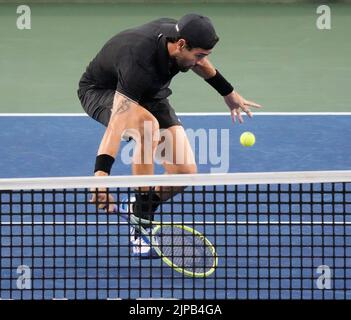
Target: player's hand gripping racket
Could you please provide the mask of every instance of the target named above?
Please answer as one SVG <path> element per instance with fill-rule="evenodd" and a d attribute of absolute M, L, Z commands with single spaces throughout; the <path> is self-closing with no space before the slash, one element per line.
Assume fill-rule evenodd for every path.
<path fill-rule="evenodd" d="M 151 221 L 139 218 L 131 214 L 120 214 L 127 222 L 138 230 L 145 241 L 150 245 L 166 264 L 178 272 L 193 277 L 209 277 L 215 270 L 218 263 L 218 259 L 215 248 L 209 240 L 201 233 L 187 226 L 182 225 L 169 222 L 165 222 Z M 151 226 L 151 232 L 146 231 L 143 225 Z"/>

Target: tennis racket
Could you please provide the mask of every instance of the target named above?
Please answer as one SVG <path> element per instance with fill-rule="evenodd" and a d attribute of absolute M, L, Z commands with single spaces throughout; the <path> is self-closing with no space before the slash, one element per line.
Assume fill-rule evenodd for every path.
<path fill-rule="evenodd" d="M 218 263 L 218 257 L 214 246 L 205 236 L 196 230 L 184 225 L 167 222 L 152 221 L 139 218 L 132 214 L 121 214 L 121 217 L 138 230 L 143 238 L 155 251 L 165 263 L 176 271 L 191 277 L 209 277 L 215 270 Z M 152 232 L 146 231 L 142 225 L 150 225 Z"/>

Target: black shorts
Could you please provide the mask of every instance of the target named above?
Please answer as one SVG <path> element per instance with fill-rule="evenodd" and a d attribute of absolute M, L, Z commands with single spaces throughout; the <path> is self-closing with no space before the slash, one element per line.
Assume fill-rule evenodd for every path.
<path fill-rule="evenodd" d="M 78 89 L 78 96 L 81 102 L 83 108 L 88 115 L 105 126 L 107 126 L 109 122 L 115 93 L 115 90 L 111 89 L 102 89 L 91 86 Z M 170 104 L 167 98 L 160 100 L 153 100 L 142 103 L 142 106 L 150 112 L 158 121 L 161 129 L 166 129 L 172 126 L 181 124 L 174 110 Z"/>

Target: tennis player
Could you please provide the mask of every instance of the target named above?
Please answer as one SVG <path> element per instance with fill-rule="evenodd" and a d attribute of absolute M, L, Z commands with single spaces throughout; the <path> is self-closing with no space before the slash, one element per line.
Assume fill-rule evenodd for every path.
<path fill-rule="evenodd" d="M 219 39 L 210 18 L 197 14 L 187 14 L 177 21 L 169 18 L 162 18 L 119 33 L 107 42 L 88 66 L 79 83 L 78 95 L 84 109 L 89 116 L 105 126 L 106 130 L 99 147 L 95 164 L 95 176 L 105 176 L 109 175 L 120 145 L 121 138 L 125 137 L 136 140 L 133 156 L 132 171 L 133 175 L 150 175 L 154 173 L 153 157 L 160 142 L 153 137 L 161 129 L 167 129 L 168 133 L 173 136 L 173 159 L 177 159 L 178 145 L 182 145 L 181 151 L 186 155 L 183 162 L 175 161 L 164 161 L 163 166 L 167 174 L 193 174 L 197 172 L 197 168 L 192 150 L 182 125 L 168 99 L 172 92 L 169 87 L 172 78 L 179 73 L 191 70 L 204 80 L 222 96 L 231 113 L 233 121 L 243 122 L 241 111 L 252 117 L 251 107 L 260 108 L 258 104 L 244 99 L 211 63 L 208 58 Z M 160 203 L 173 195 L 164 188 L 161 193 L 157 188 L 151 191 L 147 190 L 137 190 L 135 197 L 132 208 L 134 215 L 151 220 Z M 135 233 L 132 237 L 133 253 L 142 257 L 152 257 L 152 249 Z M 113 212 L 114 200 L 112 196 L 99 189 L 93 196 L 92 201 L 98 203 L 99 207 Z M 130 206 L 122 206 L 119 210 L 127 210 Z"/>

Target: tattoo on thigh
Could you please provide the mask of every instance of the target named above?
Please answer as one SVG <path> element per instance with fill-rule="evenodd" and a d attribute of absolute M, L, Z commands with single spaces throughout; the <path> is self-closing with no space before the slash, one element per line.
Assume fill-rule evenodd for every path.
<path fill-rule="evenodd" d="M 130 107 L 130 103 L 131 101 L 127 99 L 123 99 L 120 104 L 118 104 L 117 108 L 114 108 L 113 111 L 114 114 L 119 114 L 127 111 Z"/>

